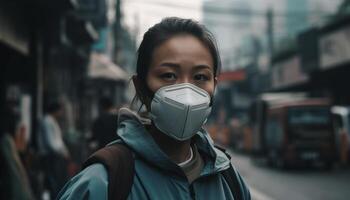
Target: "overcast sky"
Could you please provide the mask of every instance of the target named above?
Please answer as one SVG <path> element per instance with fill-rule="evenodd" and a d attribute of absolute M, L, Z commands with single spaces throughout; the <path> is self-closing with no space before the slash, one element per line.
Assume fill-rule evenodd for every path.
<path fill-rule="evenodd" d="M 276 12 L 285 12 L 285 0 L 122 0 L 122 3 L 124 15 L 124 20 L 127 26 L 132 29 L 137 29 L 140 36 L 152 25 L 159 21 L 163 18 L 169 16 L 174 16 L 192 18 L 201 21 L 203 16 L 202 9 L 202 5 L 206 2 L 217 2 L 216 6 L 221 7 L 228 3 L 235 4 L 236 9 L 244 5 L 249 5 L 253 11 L 265 11 L 269 8 L 273 8 Z M 327 12 L 333 12 L 338 5 L 343 0 L 304 0 L 309 2 L 309 8 L 312 10 L 321 10 Z"/>
<path fill-rule="evenodd" d="M 249 20 L 239 15 L 233 15 L 228 12 L 219 12 L 209 13 L 203 13 L 203 4 L 209 4 L 218 9 L 226 9 L 230 7 L 237 9 L 249 10 L 253 13 L 265 13 L 269 8 L 274 10 L 277 15 L 282 14 L 287 12 L 287 0 L 122 0 L 122 9 L 124 13 L 124 23 L 134 35 L 137 39 L 138 44 L 140 42 L 145 31 L 151 26 L 158 22 L 163 18 L 169 16 L 175 16 L 194 19 L 200 21 L 206 19 L 205 23 L 211 23 L 219 27 L 211 30 L 217 38 L 222 56 L 226 61 L 225 56 L 229 58 L 232 57 L 232 53 L 242 42 L 247 35 L 261 36 L 266 33 L 266 16 L 253 15 Z M 313 12 L 320 11 L 325 14 L 334 13 L 342 0 L 305 0 L 307 6 L 303 7 L 296 5 L 297 9 L 291 9 L 297 13 L 305 9 Z M 287 17 L 275 17 L 274 23 L 275 27 L 275 33 L 276 37 L 282 36 L 288 34 L 285 24 Z M 319 15 L 315 15 L 310 21 L 319 21 Z M 293 0 L 299 2 L 304 0 Z M 297 21 L 293 23 L 299 23 Z"/>
<path fill-rule="evenodd" d="M 139 43 L 142 36 L 147 29 L 154 24 L 159 22 L 162 18 L 170 16 L 174 16 L 186 18 L 191 18 L 200 21 L 202 18 L 202 0 L 124 0 L 122 4 L 124 15 L 124 20 L 125 24 L 132 32 L 136 33 L 138 41 Z"/>

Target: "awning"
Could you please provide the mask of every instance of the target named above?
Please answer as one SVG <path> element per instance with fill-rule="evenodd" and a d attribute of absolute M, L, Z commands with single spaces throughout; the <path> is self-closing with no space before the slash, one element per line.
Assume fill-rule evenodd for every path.
<path fill-rule="evenodd" d="M 94 79 L 104 79 L 118 81 L 127 81 L 129 77 L 129 75 L 120 67 L 112 62 L 106 55 L 98 53 L 92 53 L 90 58 L 90 62 L 88 68 L 88 77 Z"/>
<path fill-rule="evenodd" d="M 30 30 L 31 25 L 29 20 L 28 22 L 29 11 L 22 6 L 18 6 L 23 4 L 17 2 L 7 1 L 1 2 L 0 11 L 0 42 L 5 44 L 11 48 L 24 55 L 29 55 L 30 47 Z"/>

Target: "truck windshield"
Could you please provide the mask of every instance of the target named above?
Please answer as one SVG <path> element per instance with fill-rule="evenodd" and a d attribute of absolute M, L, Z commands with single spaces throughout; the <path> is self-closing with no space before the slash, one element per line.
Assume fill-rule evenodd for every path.
<path fill-rule="evenodd" d="M 325 125 L 330 123 L 330 113 L 328 108 L 326 107 L 296 107 L 294 108 L 289 108 L 288 111 L 288 118 L 289 124 L 294 125 Z"/>

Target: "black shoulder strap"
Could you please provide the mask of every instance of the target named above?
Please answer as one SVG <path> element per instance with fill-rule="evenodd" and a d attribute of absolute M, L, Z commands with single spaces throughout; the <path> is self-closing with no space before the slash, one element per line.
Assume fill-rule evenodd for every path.
<path fill-rule="evenodd" d="M 234 165 L 230 164 L 230 167 L 227 169 L 221 172 L 224 178 L 228 184 L 232 194 L 235 200 L 251 200 L 249 191 L 241 177 L 238 172 L 233 166 Z M 231 157 L 226 151 L 226 150 L 218 146 L 214 146 L 226 154 L 226 155 L 231 161 Z"/>
<path fill-rule="evenodd" d="M 134 171 L 134 162 L 133 155 L 130 149 L 125 145 L 116 143 L 105 147 L 99 150 L 87 159 L 83 165 L 83 169 L 84 168 L 95 163 L 100 163 L 104 165 L 107 170 L 108 174 L 108 200 L 126 200 L 130 192 L 133 183 Z"/>
<path fill-rule="evenodd" d="M 235 174 L 235 170 L 233 169 L 232 165 L 229 166 L 231 167 L 227 169 L 222 172 L 222 174 L 224 177 L 229 186 L 233 196 L 235 200 L 245 200 L 243 197 L 242 190 L 240 184 L 238 180 L 238 178 Z"/>

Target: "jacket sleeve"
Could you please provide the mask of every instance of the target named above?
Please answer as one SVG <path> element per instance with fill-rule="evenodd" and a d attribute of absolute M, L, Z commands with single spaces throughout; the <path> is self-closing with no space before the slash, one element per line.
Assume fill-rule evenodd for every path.
<path fill-rule="evenodd" d="M 102 200 L 107 199 L 108 195 L 107 193 L 108 189 L 107 172 L 102 164 L 93 164 L 82 171 L 77 175 L 70 180 L 62 189 L 56 199 L 63 200 L 84 200 L 88 199 L 91 200 L 100 199 Z"/>

